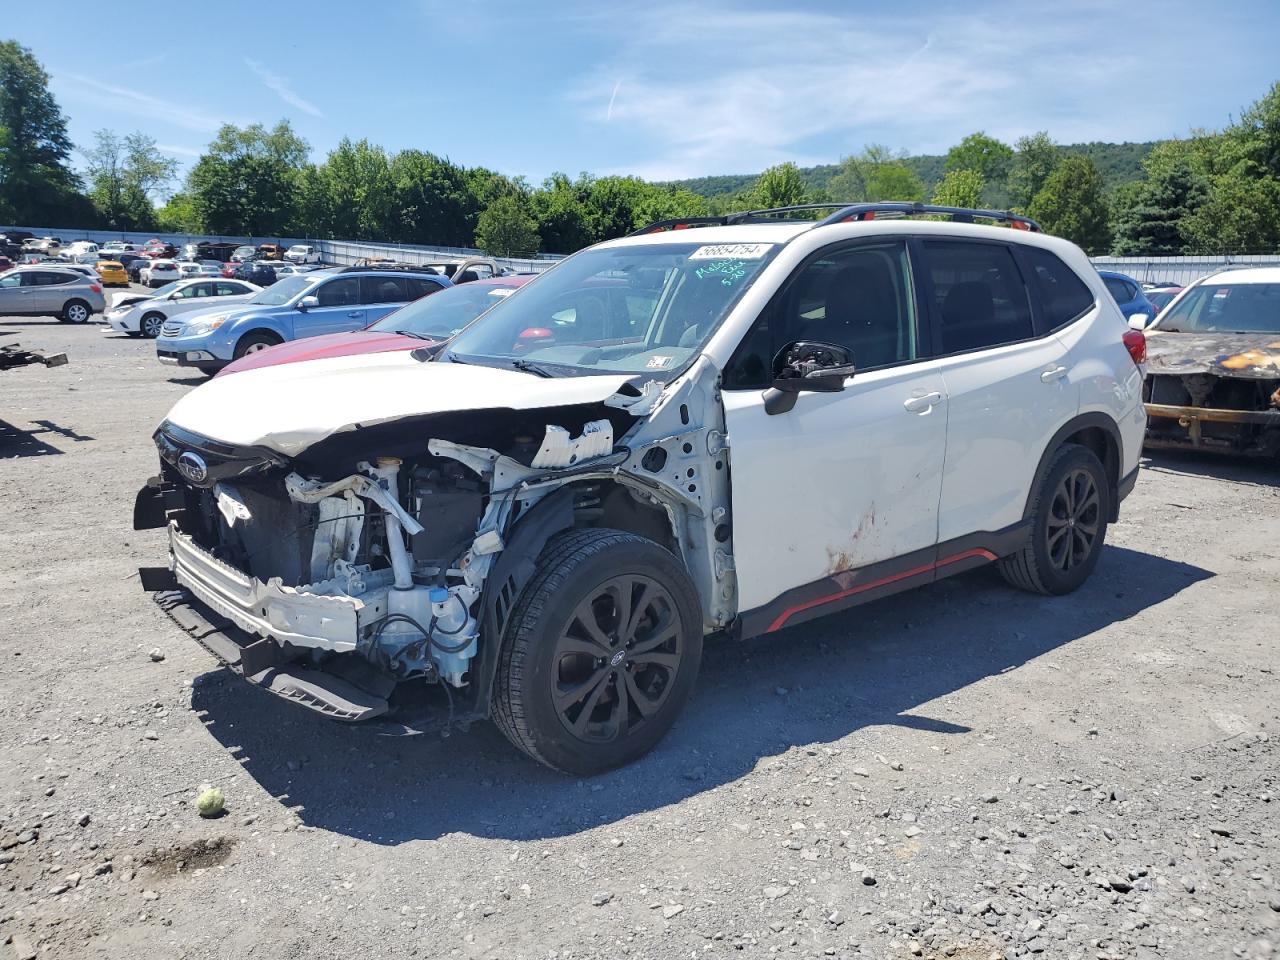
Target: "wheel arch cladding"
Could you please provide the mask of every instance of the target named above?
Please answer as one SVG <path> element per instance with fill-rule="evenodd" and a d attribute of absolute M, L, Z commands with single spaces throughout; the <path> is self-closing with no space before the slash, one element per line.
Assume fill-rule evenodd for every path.
<path fill-rule="evenodd" d="M 1107 415 L 1095 411 L 1077 415 L 1058 429 L 1045 447 L 1033 478 L 1024 507 L 1024 519 L 1031 516 L 1035 499 L 1035 493 L 1040 487 L 1056 453 L 1064 444 L 1073 443 L 1090 449 L 1103 465 L 1108 483 L 1108 522 L 1118 521 L 1120 472 L 1122 462 L 1119 426 Z"/>

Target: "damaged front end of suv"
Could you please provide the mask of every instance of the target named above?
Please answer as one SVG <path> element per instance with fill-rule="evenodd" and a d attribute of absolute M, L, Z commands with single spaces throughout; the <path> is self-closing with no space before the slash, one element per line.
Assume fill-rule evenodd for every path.
<path fill-rule="evenodd" d="M 715 371 L 705 364 L 669 393 L 656 380 L 636 386 L 625 380 L 598 401 L 521 411 L 499 408 L 414 416 L 328 437 L 290 456 L 264 446 L 238 446 L 203 437 L 167 419 L 154 434 L 163 466 L 136 497 L 135 528 L 167 528 L 172 567 L 143 570 L 144 586 L 216 656 L 252 681 L 338 720 L 362 721 L 388 712 L 393 689 L 403 681 L 442 683 L 469 694 L 459 716 L 485 715 L 495 666 L 493 637 L 501 636 L 512 604 L 532 575 L 536 558 L 551 536 L 578 526 L 638 532 L 682 557 L 703 598 L 705 627 L 723 627 L 736 610 L 726 522 L 729 498 L 722 424 L 691 418 L 690 411 L 715 411 Z"/>

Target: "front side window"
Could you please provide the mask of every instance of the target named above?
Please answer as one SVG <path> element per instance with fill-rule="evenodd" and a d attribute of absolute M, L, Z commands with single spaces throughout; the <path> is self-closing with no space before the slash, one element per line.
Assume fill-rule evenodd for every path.
<path fill-rule="evenodd" d="M 255 295 L 250 302 L 255 305 L 274 306 L 283 305 L 304 294 L 305 291 L 315 292 L 309 289 L 315 286 L 315 280 L 300 276 L 285 278 Z"/>
<path fill-rule="evenodd" d="M 1161 317 L 1158 327 L 1160 331 L 1189 332 L 1280 333 L 1280 283 L 1217 283 L 1207 282 L 1189 291 Z"/>
<path fill-rule="evenodd" d="M 923 245 L 934 298 L 933 307 L 940 326 L 942 355 L 970 351 L 1031 339 L 1034 333 L 1028 292 L 1009 248 L 1003 244 L 965 241 L 925 241 Z"/>
<path fill-rule="evenodd" d="M 13 288 L 21 285 L 22 278 L 23 274 L 10 274 L 0 278 L 0 287 L 7 288 Z"/>
<path fill-rule="evenodd" d="M 1051 252 L 1030 246 L 1023 246 L 1022 253 L 1037 289 L 1045 316 L 1047 328 L 1054 331 L 1076 320 L 1093 307 L 1095 298 L 1087 285 L 1061 259 Z"/>
<path fill-rule="evenodd" d="M 591 249 L 575 255 L 497 304 L 459 334 L 442 359 L 521 366 L 518 360 L 533 363 L 550 375 L 581 375 L 593 373 L 636 373 L 661 378 L 672 376 L 692 360 L 779 248 L 772 243 L 731 243 L 663 242 Z"/>

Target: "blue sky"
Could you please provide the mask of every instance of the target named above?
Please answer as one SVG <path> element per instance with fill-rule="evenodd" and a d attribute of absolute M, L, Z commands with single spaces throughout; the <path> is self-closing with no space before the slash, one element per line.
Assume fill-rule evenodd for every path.
<path fill-rule="evenodd" d="M 365 137 L 391 150 L 413 147 L 538 181 L 553 171 L 638 174 L 652 179 L 756 171 L 776 162 L 831 163 L 873 141 L 916 153 L 941 151 L 977 128 L 1006 140 L 1044 128 L 1059 142 L 1155 139 L 1220 126 L 1280 78 L 1280 3 L 1270 0 L 1231 2 L 967 2 L 793 2 L 772 4 L 718 0 L 518 3 L 421 0 L 255 4 L 227 0 L 213 6 L 142 7 L 9 4 L 0 34 L 29 46 L 44 64 L 77 144 L 90 144 L 95 129 L 143 130 L 188 165 L 222 123 L 274 122 L 287 116 L 319 159 L 344 136 Z"/>

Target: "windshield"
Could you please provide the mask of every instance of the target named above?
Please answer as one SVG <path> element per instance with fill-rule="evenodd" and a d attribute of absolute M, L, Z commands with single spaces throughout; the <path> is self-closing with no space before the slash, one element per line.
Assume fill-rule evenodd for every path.
<path fill-rule="evenodd" d="M 378 332 L 401 332 L 438 339 L 446 339 L 453 336 L 481 314 L 510 295 L 518 285 L 501 286 L 470 284 L 448 288 L 415 301 L 390 314 L 367 329 Z"/>
<path fill-rule="evenodd" d="M 1190 291 L 1163 315 L 1157 329 L 1174 332 L 1280 333 L 1280 283 L 1221 283 L 1207 282 Z"/>
<path fill-rule="evenodd" d="M 703 244 L 684 242 L 591 249 L 575 255 L 494 307 L 456 337 L 445 358 L 465 362 L 504 362 L 514 366 L 534 364 L 550 375 L 632 372 L 656 375 L 673 374 L 693 358 L 780 247 L 766 243 Z"/>
<path fill-rule="evenodd" d="M 288 302 L 315 283 L 314 279 L 301 276 L 290 276 L 281 280 L 259 293 L 249 302 L 258 305 L 282 305 Z"/>

